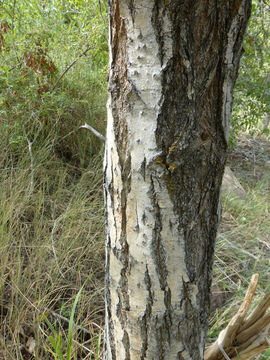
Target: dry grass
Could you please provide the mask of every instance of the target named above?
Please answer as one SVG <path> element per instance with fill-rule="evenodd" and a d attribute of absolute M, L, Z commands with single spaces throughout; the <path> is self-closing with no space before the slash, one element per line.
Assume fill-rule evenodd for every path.
<path fill-rule="evenodd" d="M 214 282 L 213 309 L 210 321 L 209 341 L 215 340 L 220 331 L 224 328 L 238 309 L 242 302 L 252 274 L 259 273 L 259 284 L 256 293 L 257 299 L 254 303 L 252 309 L 265 293 L 270 291 L 270 256 L 270 170 L 263 162 L 260 164 L 252 162 L 247 170 L 247 163 L 234 163 L 231 164 L 246 190 L 247 194 L 245 200 L 241 200 L 232 194 L 223 197 L 223 212 L 222 221 L 217 239 L 216 254 L 214 273 Z M 265 355 L 260 357 L 260 359 L 270 359 L 270 354 L 268 350 Z M 257 176 L 258 172 L 261 176 L 254 181 L 254 174 Z M 269 153 L 265 152 L 264 156 L 269 157 Z M 258 146 L 261 144 L 257 138 Z M 237 154 L 239 149 L 234 149 Z M 266 143 L 265 138 L 262 143 Z M 255 174 L 254 166 L 257 170 Z"/>
<path fill-rule="evenodd" d="M 1 168 L 1 194 L 0 209 L 1 213 L 0 236 L 0 320 L 0 358 L 8 360 L 37 358 L 42 359 L 55 358 L 49 352 L 48 336 L 51 335 L 44 319 L 44 313 L 57 330 L 65 335 L 68 324 L 48 314 L 47 308 L 69 319 L 74 298 L 88 277 L 77 307 L 76 322 L 87 329 L 91 335 L 82 331 L 74 336 L 74 341 L 79 335 L 78 344 L 72 348 L 79 356 L 90 355 L 80 344 L 88 342 L 92 351 L 95 347 L 96 336 L 100 329 L 94 324 L 101 324 L 103 316 L 103 257 L 104 227 L 102 181 L 102 150 L 100 155 L 93 157 L 87 169 L 79 169 L 72 165 L 65 164 L 54 155 L 47 153 L 47 157 L 43 154 L 42 159 L 36 159 L 37 166 L 34 170 L 34 191 L 29 193 L 31 174 L 25 161 L 18 162 L 15 167 Z M 33 351 L 29 351 L 29 342 L 31 338 L 35 345 Z"/>
<path fill-rule="evenodd" d="M 1 214 L 0 239 L 0 358 L 8 360 L 23 359 L 55 359 L 56 353 L 48 337 L 63 336 L 62 352 L 65 357 L 68 332 L 68 323 L 75 297 L 85 282 L 75 313 L 75 323 L 82 328 L 73 331 L 72 350 L 73 359 L 99 359 L 101 351 L 100 345 L 104 308 L 103 296 L 104 276 L 104 226 L 102 176 L 103 148 L 98 155 L 92 157 L 86 167 L 82 167 L 76 162 L 68 162 L 48 147 L 33 150 L 34 164 L 32 168 L 26 143 L 25 156 L 17 159 L 2 153 L 0 185 L 1 189 L 0 210 Z M 265 170 L 264 175 L 255 186 L 242 182 L 247 191 L 246 200 L 240 200 L 232 195 L 223 198 L 223 218 L 217 241 L 214 275 L 215 303 L 210 322 L 209 341 L 215 340 L 220 330 L 224 328 L 241 303 L 252 273 L 258 272 L 261 276 L 257 292 L 257 301 L 265 292 L 270 291 L 270 267 L 269 252 L 270 244 L 269 187 L 270 172 Z M 31 193 L 31 179 L 34 179 L 34 187 Z M 48 319 L 55 332 L 56 336 L 48 324 Z M 270 359 L 268 354 L 260 359 Z"/>

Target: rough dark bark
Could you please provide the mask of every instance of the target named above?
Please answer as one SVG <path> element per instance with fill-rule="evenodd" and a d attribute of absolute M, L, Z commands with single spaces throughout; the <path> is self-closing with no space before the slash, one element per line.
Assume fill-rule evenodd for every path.
<path fill-rule="evenodd" d="M 219 199 L 228 143 L 228 133 L 232 102 L 232 91 L 237 75 L 244 33 L 250 13 L 251 0 L 231 0 L 225 1 L 203 0 L 157 0 L 147 1 L 110 0 L 110 38 L 111 60 L 110 66 L 107 145 L 105 163 L 105 196 L 108 213 L 108 225 L 106 279 L 106 359 L 120 360 L 133 359 L 203 359 L 203 349 L 207 326 L 213 259 L 216 234 L 219 221 Z M 133 303 L 136 290 L 145 299 L 144 308 L 140 314 Z M 144 193 L 146 203 L 135 198 L 138 191 Z M 141 133 L 140 126 L 145 128 L 145 133 L 149 132 L 149 144 L 145 135 Z M 174 270 L 178 279 L 172 279 Z M 143 275 L 140 279 L 139 267 Z M 181 271 L 177 269 L 177 260 Z M 166 218 L 171 214 L 171 220 Z"/>

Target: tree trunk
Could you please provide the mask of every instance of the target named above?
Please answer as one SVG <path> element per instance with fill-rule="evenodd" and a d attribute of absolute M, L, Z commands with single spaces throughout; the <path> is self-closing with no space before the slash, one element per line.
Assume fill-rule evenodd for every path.
<path fill-rule="evenodd" d="M 106 306 L 105 359 L 112 360 L 202 359 L 206 334 L 214 250 L 220 210 L 220 189 L 226 158 L 232 102 L 232 93 L 237 74 L 244 32 L 250 12 L 251 0 L 110 0 L 110 64 L 107 138 L 104 167 L 105 175 L 105 194 L 107 222 L 106 269 Z"/>

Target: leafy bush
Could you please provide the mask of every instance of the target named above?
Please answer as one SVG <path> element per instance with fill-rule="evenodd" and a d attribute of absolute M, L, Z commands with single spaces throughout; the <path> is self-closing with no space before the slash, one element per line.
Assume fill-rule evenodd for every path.
<path fill-rule="evenodd" d="M 91 0 L 42 1 L 28 0 L 14 1 L 8 0 L 0 4 L 3 15 L 0 26 L 0 49 L 1 53 L 0 66 L 0 102 L 1 114 L 0 133 L 2 138 L 6 140 L 9 150 L 14 154 L 22 153 L 27 145 L 27 138 L 39 147 L 41 142 L 49 138 L 56 151 L 67 159 L 85 162 L 89 152 L 95 152 L 97 148 L 95 141 L 89 142 L 83 131 L 77 132 L 78 126 L 85 122 L 89 122 L 99 130 L 103 132 L 105 125 L 106 78 L 107 64 L 107 40 L 105 35 L 104 22 L 106 15 L 101 17 L 98 2 Z M 69 68 L 77 58 L 75 65 Z M 80 56 L 85 51 L 85 56 Z"/>
<path fill-rule="evenodd" d="M 242 57 L 239 74 L 234 93 L 234 105 L 231 123 L 232 127 L 232 137 L 235 138 L 240 131 L 248 130 L 252 133 L 262 130 L 262 120 L 265 113 L 270 113 L 270 92 L 269 88 L 270 82 L 270 11 L 270 6 L 264 0 L 254 0 L 252 6 L 252 13 L 244 43 L 244 53 Z"/>

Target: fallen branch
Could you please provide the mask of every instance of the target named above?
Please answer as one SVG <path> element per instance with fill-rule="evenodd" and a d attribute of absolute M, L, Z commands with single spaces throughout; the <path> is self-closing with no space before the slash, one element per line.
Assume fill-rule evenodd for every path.
<path fill-rule="evenodd" d="M 266 294 L 261 301 L 249 316 L 246 316 L 251 304 L 258 282 L 258 274 L 254 274 L 252 278 L 242 305 L 235 316 L 231 320 L 227 326 L 226 329 L 221 332 L 216 342 L 211 345 L 205 352 L 204 360 L 223 360 L 224 358 L 228 360 L 247 360 L 265 351 L 270 345 L 269 339 L 270 319 L 270 314 L 266 313 L 270 305 L 270 293 Z"/>
<path fill-rule="evenodd" d="M 105 140 L 105 137 L 92 127 L 86 123 L 83 125 L 79 127 L 81 128 L 85 128 L 92 132 L 95 135 L 102 141 L 105 142 L 106 138 Z"/>
<path fill-rule="evenodd" d="M 24 62 L 24 60 L 20 61 L 20 62 L 9 69 L 7 70 L 10 72 L 15 69 L 21 66 Z"/>

